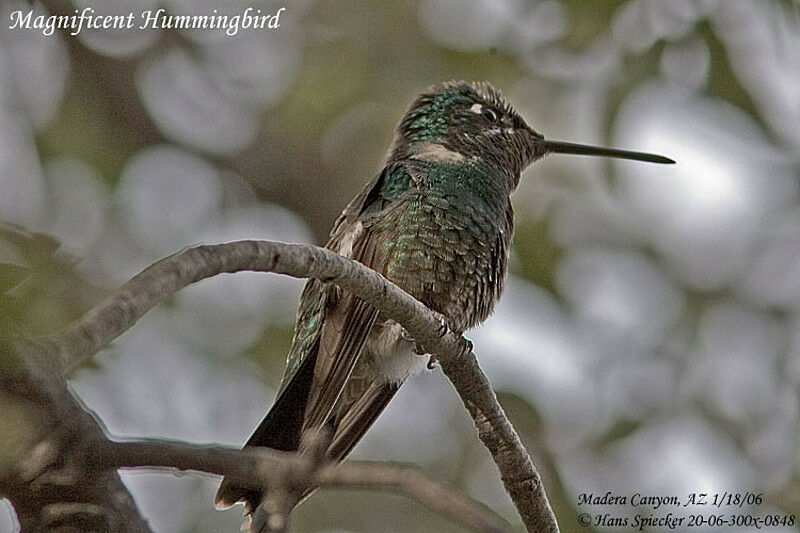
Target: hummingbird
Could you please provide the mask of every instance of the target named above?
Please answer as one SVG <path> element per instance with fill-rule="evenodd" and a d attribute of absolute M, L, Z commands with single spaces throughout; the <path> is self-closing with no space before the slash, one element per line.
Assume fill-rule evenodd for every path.
<path fill-rule="evenodd" d="M 529 126 L 492 84 L 451 81 L 432 86 L 414 101 L 399 123 L 383 167 L 344 210 L 331 231 L 326 248 L 374 269 L 435 312 L 452 332 L 460 334 L 484 321 L 491 313 L 504 288 L 514 224 L 511 196 L 525 167 L 551 153 L 593 155 L 669 164 L 675 161 L 659 155 L 548 140 Z M 287 451 L 298 450 L 302 433 L 327 427 L 333 436 L 326 454 L 333 462 L 344 459 L 384 409 L 406 379 L 424 369 L 432 361 L 399 324 L 368 303 L 331 283 L 310 279 L 302 293 L 286 369 L 274 404 L 246 444 Z M 217 492 L 216 505 L 222 509 L 243 500 L 246 514 L 253 511 L 262 500 L 262 493 L 226 477 Z"/>

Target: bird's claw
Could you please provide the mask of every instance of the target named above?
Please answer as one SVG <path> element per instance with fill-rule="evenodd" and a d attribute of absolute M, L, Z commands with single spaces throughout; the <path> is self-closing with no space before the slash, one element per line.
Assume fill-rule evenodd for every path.
<path fill-rule="evenodd" d="M 437 334 L 439 338 L 445 337 L 451 330 L 448 324 L 447 320 L 445 316 L 439 313 L 434 312 L 439 322 L 439 326 L 437 329 Z"/>
<path fill-rule="evenodd" d="M 473 350 L 474 345 L 471 341 L 463 337 L 461 337 L 459 341 L 459 348 L 460 350 L 459 357 L 465 357 L 469 355 Z"/>

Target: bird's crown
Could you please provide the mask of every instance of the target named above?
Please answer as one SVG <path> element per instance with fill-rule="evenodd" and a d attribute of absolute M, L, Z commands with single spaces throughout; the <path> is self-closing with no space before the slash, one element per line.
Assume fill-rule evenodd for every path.
<path fill-rule="evenodd" d="M 448 81 L 431 87 L 416 99 L 404 116 L 398 128 L 399 132 L 409 141 L 429 141 L 444 137 L 450 128 L 472 122 L 485 126 L 497 123 L 505 118 L 509 126 L 517 121 L 517 125 L 525 124 L 513 108 L 497 89 L 487 82 Z"/>

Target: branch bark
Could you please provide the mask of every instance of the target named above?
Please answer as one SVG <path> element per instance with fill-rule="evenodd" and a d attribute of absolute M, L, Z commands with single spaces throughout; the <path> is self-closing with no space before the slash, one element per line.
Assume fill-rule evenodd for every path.
<path fill-rule="evenodd" d="M 58 365 L 65 372 L 84 361 L 135 323 L 143 314 L 178 290 L 190 284 L 215 275 L 246 270 L 278 273 L 300 278 L 313 277 L 325 282 L 332 282 L 364 299 L 404 326 L 414 339 L 436 357 L 474 420 L 480 439 L 489 450 L 500 472 L 502 480 L 529 532 L 558 532 L 558 526 L 544 490 L 540 475 L 499 403 L 467 340 L 451 331 L 442 334 L 440 322 L 432 311 L 377 273 L 357 262 L 316 246 L 265 241 L 239 241 L 225 244 L 197 246 L 157 262 L 129 281 L 116 293 L 97 305 L 72 326 L 45 339 L 53 353 L 57 354 Z"/>

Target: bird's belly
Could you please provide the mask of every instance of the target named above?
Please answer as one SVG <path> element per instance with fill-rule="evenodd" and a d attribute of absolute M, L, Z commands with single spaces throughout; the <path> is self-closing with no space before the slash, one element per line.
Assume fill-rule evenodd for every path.
<path fill-rule="evenodd" d="M 426 366 L 428 359 L 415 353 L 411 342 L 402 337 L 403 327 L 391 319 L 384 322 L 376 323 L 369 335 L 362 356 L 369 367 L 376 380 L 382 383 L 392 383 L 399 384 L 403 382 L 409 377 L 422 371 Z"/>

